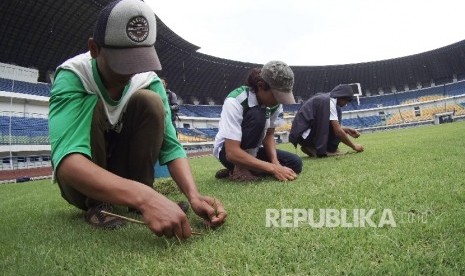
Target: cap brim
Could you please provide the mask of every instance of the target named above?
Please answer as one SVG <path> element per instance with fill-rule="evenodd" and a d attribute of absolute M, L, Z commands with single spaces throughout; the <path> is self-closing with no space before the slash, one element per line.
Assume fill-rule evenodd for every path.
<path fill-rule="evenodd" d="M 151 71 L 161 70 L 161 65 L 155 49 L 153 45 L 148 47 L 120 48 L 108 48 L 102 47 L 101 52 L 109 66 L 114 72 L 119 74 L 128 75 Z"/>
<path fill-rule="evenodd" d="M 295 104 L 296 102 L 292 91 L 282 91 L 274 89 L 271 89 L 271 93 L 272 92 L 274 97 L 279 104 Z"/>

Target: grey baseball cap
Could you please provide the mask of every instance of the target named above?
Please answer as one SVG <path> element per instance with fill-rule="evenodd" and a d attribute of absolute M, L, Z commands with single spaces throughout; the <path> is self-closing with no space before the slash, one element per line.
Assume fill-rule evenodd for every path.
<path fill-rule="evenodd" d="M 161 65 L 154 46 L 156 39 L 156 20 L 154 12 L 147 4 L 140 0 L 119 0 L 110 3 L 102 9 L 97 20 L 94 32 L 94 39 L 101 48 L 101 52 L 111 69 L 118 74 L 133 74 L 150 71 L 161 70 Z"/>
<path fill-rule="evenodd" d="M 273 95 L 279 104 L 296 104 L 292 90 L 294 82 L 294 74 L 291 68 L 285 63 L 281 61 L 270 61 L 262 67 L 260 75 L 263 79 L 266 82 L 270 85 Z"/>

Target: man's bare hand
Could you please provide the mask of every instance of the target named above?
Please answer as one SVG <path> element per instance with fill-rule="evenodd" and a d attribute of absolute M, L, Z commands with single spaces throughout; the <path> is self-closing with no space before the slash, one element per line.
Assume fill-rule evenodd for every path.
<path fill-rule="evenodd" d="M 297 174 L 291 169 L 287 167 L 280 165 L 278 165 L 274 164 L 273 176 L 277 179 L 281 181 L 285 181 L 289 180 L 291 181 L 296 179 L 297 178 Z"/>
<path fill-rule="evenodd" d="M 149 202 L 145 204 L 139 209 L 142 213 L 144 221 L 148 228 L 158 236 L 164 236 L 168 238 L 175 236 L 181 239 L 189 238 L 191 235 L 191 228 L 185 214 L 176 203 L 170 200 L 162 195 L 157 193 L 157 195 Z"/>
<path fill-rule="evenodd" d="M 360 135 L 360 133 L 356 130 L 352 128 L 346 128 L 346 133 L 349 135 L 354 138 L 358 138 Z"/>
<path fill-rule="evenodd" d="M 353 149 L 358 152 L 362 152 L 364 151 L 364 147 L 362 145 L 358 144 L 354 144 L 354 148 Z"/>
<path fill-rule="evenodd" d="M 217 227 L 223 224 L 226 220 L 227 214 L 222 204 L 218 199 L 207 196 L 201 196 L 190 199 L 190 203 L 193 210 L 198 216 L 202 217 L 207 225 L 213 227 Z"/>

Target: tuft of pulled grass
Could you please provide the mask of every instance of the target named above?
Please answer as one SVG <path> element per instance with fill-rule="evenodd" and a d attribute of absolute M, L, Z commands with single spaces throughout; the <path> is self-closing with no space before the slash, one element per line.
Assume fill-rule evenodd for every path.
<path fill-rule="evenodd" d="M 158 192 L 166 196 L 180 195 L 181 193 L 177 185 L 174 181 L 173 179 L 168 177 L 169 178 L 165 178 L 157 179 L 154 183 L 153 188 Z"/>

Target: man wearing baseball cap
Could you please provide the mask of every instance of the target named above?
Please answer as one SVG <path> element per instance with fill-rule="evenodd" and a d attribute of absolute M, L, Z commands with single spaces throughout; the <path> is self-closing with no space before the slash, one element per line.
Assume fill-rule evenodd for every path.
<path fill-rule="evenodd" d="M 362 145 L 352 142 L 349 137 L 358 138 L 361 134 L 355 129 L 341 126 L 342 116 L 342 108 L 353 99 L 354 95 L 353 88 L 348 84 L 339 84 L 331 92 L 325 93 L 317 93 L 305 102 L 301 107 L 294 118 L 289 136 L 289 140 L 294 146 L 301 145 L 301 150 L 310 157 L 325 157 L 342 155 L 343 153 L 338 150 L 338 145 L 342 142 L 357 152 L 362 152 L 364 149 Z"/>
<path fill-rule="evenodd" d="M 157 160 L 162 164 L 167 164 L 172 177 L 188 199 L 193 211 L 204 219 L 207 224 L 217 226 L 225 222 L 226 214 L 220 200 L 199 194 L 183 149 L 176 138 L 175 129 L 171 123 L 165 90 L 160 79 L 153 71 L 162 69 L 154 47 L 156 36 L 156 18 L 150 7 L 140 0 L 121 0 L 110 3 L 102 10 L 97 20 L 93 37 L 88 40 L 89 52 L 71 58 L 57 68 L 50 98 L 49 126 L 54 170 L 63 197 L 71 204 L 85 211 L 85 220 L 93 226 L 114 229 L 124 224 L 121 219 L 108 215 L 101 211 L 112 211 L 112 205 L 123 205 L 140 212 L 146 225 L 158 236 L 188 238 L 191 234 L 191 228 L 185 214 L 178 205 L 152 189 L 154 178 L 154 166 Z"/>
<path fill-rule="evenodd" d="M 270 61 L 261 68 L 256 68 L 251 71 L 248 77 L 246 86 L 241 86 L 230 93 L 224 101 L 219 126 L 219 130 L 216 136 L 213 153 L 219 160 L 225 168 L 217 172 L 215 178 L 228 178 L 235 181 L 252 181 L 260 179 L 256 175 L 266 174 L 271 175 L 280 181 L 294 180 L 302 169 L 302 161 L 297 155 L 284 151 L 276 149 L 274 134 L 275 128 L 283 124 L 283 111 L 282 104 L 291 104 L 295 103 L 292 91 L 294 80 L 294 74 L 290 67 L 282 61 Z"/>

